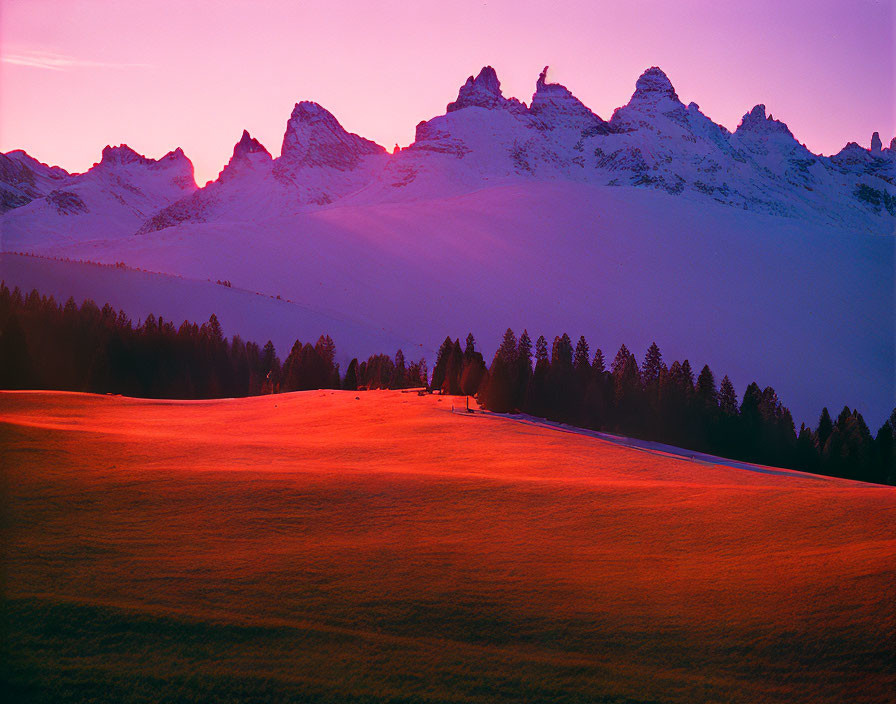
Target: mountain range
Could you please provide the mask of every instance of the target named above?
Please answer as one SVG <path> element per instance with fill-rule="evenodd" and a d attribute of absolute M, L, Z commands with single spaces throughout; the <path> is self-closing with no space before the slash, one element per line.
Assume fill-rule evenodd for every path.
<path fill-rule="evenodd" d="M 885 148 L 876 132 L 868 150 L 852 142 L 832 156 L 815 155 L 760 104 L 749 110 L 733 133 L 709 119 L 694 102 L 684 105 L 664 71 L 651 67 L 638 78 L 630 101 L 604 120 L 542 70 L 529 104 L 504 96 L 495 70 L 488 66 L 466 80 L 444 114 L 418 124 L 412 145 L 391 151 L 344 129 L 333 115 L 315 102 L 298 102 L 289 118 L 278 157 L 244 130 L 218 177 L 201 188 L 195 183 L 192 164 L 180 148 L 152 160 L 123 145 L 104 148 L 100 161 L 81 175 L 41 163 L 20 150 L 0 155 L 0 220 L 2 251 L 125 265 L 205 283 L 227 279 L 237 290 L 280 298 L 340 324 L 342 350 L 360 355 L 372 352 L 355 340 L 390 340 L 428 356 L 447 332 L 459 337 L 472 329 L 488 351 L 508 325 L 536 334 L 582 333 L 608 348 L 623 341 L 636 350 L 655 338 L 671 355 L 701 357 L 742 384 L 754 379 L 774 385 L 799 416 L 811 419 L 823 403 L 861 405 L 875 421 L 889 413 L 894 401 L 893 245 L 896 226 L 896 138 Z M 32 262 L 22 267 L 6 256 L 3 276 L 14 283 L 18 271 L 62 295 L 58 261 L 41 280 Z M 325 330 L 281 330 L 272 312 L 268 332 L 282 353 L 296 336 L 308 339 Z M 228 315 L 220 287 L 210 284 L 209 303 L 227 328 Z M 180 316 L 175 295 L 160 296 L 166 317 Z M 142 302 L 152 302 L 152 284 L 141 274 Z M 91 293 L 89 282 L 104 278 L 78 275 L 78 292 Z M 119 300 L 134 302 L 121 283 Z"/>
<path fill-rule="evenodd" d="M 49 235 L 69 236 L 88 222 L 91 230 L 116 235 L 144 234 L 178 224 L 256 219 L 260 215 L 285 214 L 342 203 L 396 202 L 475 190 L 494 183 L 529 179 L 570 181 L 661 190 L 673 195 L 710 200 L 737 208 L 881 233 L 892 233 L 896 219 L 896 138 L 884 149 L 876 132 L 868 150 L 853 142 L 831 157 L 813 154 L 760 104 L 748 111 L 733 134 L 703 114 L 694 102 L 684 106 L 666 75 L 654 66 L 639 76 L 631 100 L 605 120 L 591 111 L 564 86 L 547 81 L 547 67 L 538 78 L 530 105 L 503 96 L 496 72 L 489 66 L 467 79 L 445 114 L 418 124 L 414 143 L 391 153 L 371 141 L 347 132 L 329 111 L 314 102 L 297 102 L 288 122 L 277 158 L 245 131 L 217 179 L 198 189 L 193 179 L 191 163 L 179 148 L 156 160 L 145 158 L 125 145 L 104 148 L 101 160 L 84 174 L 69 174 L 59 167 L 48 167 L 19 150 L 0 156 L 0 208 L 7 213 L 2 224 L 10 245 L 37 229 Z"/>

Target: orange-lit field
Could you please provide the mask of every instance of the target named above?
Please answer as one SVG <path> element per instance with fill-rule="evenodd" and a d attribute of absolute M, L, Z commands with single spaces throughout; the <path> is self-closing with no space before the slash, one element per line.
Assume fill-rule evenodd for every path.
<path fill-rule="evenodd" d="M 4 645 L 2 668 L 6 701 L 27 702 L 462 702 L 892 702 L 896 686 L 896 489 L 786 472 L 770 474 L 679 459 L 502 418 L 450 413 L 451 399 L 394 392 L 326 392 L 210 402 L 167 402 L 53 393 L 0 394 L 3 487 Z"/>

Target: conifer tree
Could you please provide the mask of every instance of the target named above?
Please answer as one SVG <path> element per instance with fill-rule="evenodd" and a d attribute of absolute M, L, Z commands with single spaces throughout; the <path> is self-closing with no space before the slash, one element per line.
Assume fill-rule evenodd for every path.
<path fill-rule="evenodd" d="M 824 407 L 820 415 L 815 435 L 818 446 L 819 452 L 823 452 L 825 446 L 833 430 L 833 422 L 827 407 Z"/>
<path fill-rule="evenodd" d="M 548 358 L 547 342 L 544 336 L 540 335 L 536 340 L 535 349 L 535 364 L 530 382 L 525 411 L 537 416 L 546 417 L 548 400 L 547 395 L 547 379 L 550 366 Z"/>
<path fill-rule="evenodd" d="M 268 340 L 264 346 L 261 359 L 262 367 L 263 393 L 276 393 L 279 391 L 281 366 L 272 341 Z"/>
<path fill-rule="evenodd" d="M 682 387 L 689 398 L 694 392 L 695 383 L 694 379 L 694 375 L 689 361 L 686 359 L 681 363 L 680 378 Z"/>
<path fill-rule="evenodd" d="M 476 352 L 475 347 L 475 339 L 471 331 L 466 338 L 466 343 L 464 353 L 464 358 L 465 362 L 471 359 Z"/>
<path fill-rule="evenodd" d="M 597 348 L 595 352 L 594 357 L 592 363 L 592 371 L 597 374 L 603 374 L 605 371 L 605 360 L 604 355 L 601 349 Z"/>
<path fill-rule="evenodd" d="M 548 365 L 548 359 L 547 342 L 543 335 L 540 335 L 536 342 L 536 367 L 540 364 Z"/>
<path fill-rule="evenodd" d="M 611 365 L 611 372 L 614 376 L 623 369 L 624 366 L 631 354 L 625 344 L 623 343 L 617 353 Z"/>
<path fill-rule="evenodd" d="M 581 335 L 574 352 L 573 364 L 578 373 L 585 379 L 590 375 L 589 346 L 584 336 Z"/>
<path fill-rule="evenodd" d="M 505 333 L 497 353 L 501 356 L 504 363 L 509 369 L 515 366 L 517 358 L 517 339 L 512 329 L 508 328 Z"/>
<path fill-rule="evenodd" d="M 640 432 L 643 422 L 640 373 L 635 357 L 623 343 L 614 359 L 612 376 L 613 382 L 613 404 L 618 428 L 626 432 Z"/>
<path fill-rule="evenodd" d="M 315 345 L 315 349 L 326 365 L 328 369 L 333 366 L 335 357 L 335 344 L 329 335 L 321 335 L 316 344 Z"/>
<path fill-rule="evenodd" d="M 460 395 L 462 392 L 460 382 L 463 370 L 463 354 L 458 338 L 451 344 L 445 369 L 445 378 L 442 384 L 442 393 L 454 395 Z"/>
<path fill-rule="evenodd" d="M 726 374 L 722 380 L 720 387 L 718 398 L 719 406 L 721 412 L 723 416 L 734 417 L 738 415 L 739 409 L 737 395 L 733 385 Z"/>
<path fill-rule="evenodd" d="M 443 342 L 438 352 L 435 366 L 434 366 L 431 384 L 431 389 L 442 389 L 445 381 L 446 372 L 449 359 L 453 350 L 453 343 L 449 335 Z"/>
<path fill-rule="evenodd" d="M 483 357 L 475 348 L 475 340 L 471 332 L 467 337 L 466 341 L 466 345 L 463 356 L 463 364 L 460 381 L 461 391 L 464 395 L 475 396 L 479 391 L 487 374 Z"/>
<path fill-rule="evenodd" d="M 359 364 L 357 358 L 353 358 L 348 366 L 343 384 L 343 389 L 352 391 L 357 390 L 359 384 L 358 373 Z"/>
<path fill-rule="evenodd" d="M 406 387 L 406 378 L 407 374 L 405 358 L 402 349 L 398 349 L 395 355 L 394 362 L 394 367 L 391 382 L 388 388 L 395 389 L 401 389 Z"/>
<path fill-rule="evenodd" d="M 876 436 L 875 441 L 877 456 L 873 482 L 896 484 L 896 432 L 894 432 L 894 424 L 896 424 L 896 409 L 890 419 L 884 422 Z"/>
<path fill-rule="evenodd" d="M 533 372 L 532 365 L 532 343 L 527 330 L 525 328 L 519 339 L 517 349 L 517 373 L 515 395 L 515 405 L 519 408 L 524 409 L 528 408 L 529 400 L 530 386 Z"/>
<path fill-rule="evenodd" d="M 573 365 L 573 349 L 571 340 L 565 331 L 561 336 L 555 337 L 552 348 L 551 355 L 551 368 L 571 369 Z"/>
<path fill-rule="evenodd" d="M 500 348 L 496 353 L 488 372 L 487 382 L 484 386 L 480 395 L 484 406 L 489 410 L 501 413 L 506 413 L 514 411 L 514 396 L 516 381 L 513 367 L 508 364 Z"/>
<path fill-rule="evenodd" d="M 704 408 L 714 409 L 718 407 L 718 396 L 715 384 L 715 378 L 708 365 L 704 365 L 697 380 L 696 389 L 696 396 Z"/>
<path fill-rule="evenodd" d="M 527 375 L 532 373 L 532 343 L 528 332 L 525 328 L 519 339 L 517 349 L 517 359 L 523 370 Z"/>
<path fill-rule="evenodd" d="M 295 391 L 303 388 L 302 370 L 301 363 L 303 345 L 297 338 L 287 358 L 284 360 L 281 372 L 282 379 L 281 390 L 286 391 Z"/>
<path fill-rule="evenodd" d="M 643 363 L 641 369 L 641 375 L 645 388 L 658 385 L 662 374 L 664 370 L 664 366 L 660 350 L 656 342 L 653 342 L 648 349 Z"/>

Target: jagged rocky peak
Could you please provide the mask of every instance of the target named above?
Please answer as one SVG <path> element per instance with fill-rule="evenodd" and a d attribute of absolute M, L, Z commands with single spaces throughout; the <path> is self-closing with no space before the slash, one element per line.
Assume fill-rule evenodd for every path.
<path fill-rule="evenodd" d="M 636 87 L 631 102 L 647 101 L 654 102 L 667 98 L 675 102 L 680 102 L 671 82 L 665 73 L 658 67 L 652 67 L 643 72 L 636 82 Z"/>
<path fill-rule="evenodd" d="M 740 124 L 734 134 L 752 133 L 763 134 L 778 133 L 793 136 L 786 124 L 773 118 L 772 114 L 766 115 L 766 106 L 763 104 L 757 104 L 751 111 L 744 115 Z"/>
<path fill-rule="evenodd" d="M 680 100 L 666 74 L 659 67 L 651 67 L 642 73 L 636 82 L 635 90 L 630 100 L 626 105 L 616 109 L 610 121 L 611 129 L 623 132 L 643 129 L 654 130 L 668 129 L 670 123 L 678 123 L 681 128 L 687 129 L 687 110 Z"/>
<path fill-rule="evenodd" d="M 880 153 L 882 150 L 882 142 L 879 134 L 876 130 L 871 137 L 871 151 L 874 153 Z"/>
<path fill-rule="evenodd" d="M 191 175 L 193 171 L 193 167 L 192 163 L 181 147 L 177 148 L 169 152 L 157 161 L 150 159 L 148 161 L 164 168 L 179 168 L 184 170 L 188 170 Z"/>
<path fill-rule="evenodd" d="M 530 112 L 541 119 L 545 126 L 553 128 L 564 122 L 574 122 L 570 126 L 578 127 L 605 126 L 605 121 L 595 114 L 572 94 L 566 87 L 558 83 L 547 83 L 548 66 L 540 74 L 536 83 L 536 90 L 533 95 L 530 107 Z"/>
<path fill-rule="evenodd" d="M 193 169 L 192 163 L 186 156 L 183 150 L 179 147 L 167 153 L 158 160 L 146 157 L 138 153 L 127 145 L 123 144 L 118 146 L 107 146 L 103 149 L 101 161 L 96 166 L 107 168 L 125 165 L 140 165 L 154 170 L 161 169 L 169 170 L 174 169 L 192 177 Z"/>
<path fill-rule="evenodd" d="M 4 154 L 0 153 L 0 213 L 25 205 L 35 199 L 45 195 L 70 176 L 65 170 L 57 166 L 50 166 L 35 159 L 22 150 L 15 150 Z"/>
<path fill-rule="evenodd" d="M 851 141 L 846 144 L 840 151 L 831 156 L 831 160 L 835 163 L 842 166 L 855 165 L 865 165 L 873 161 L 872 152 L 855 142 Z"/>
<path fill-rule="evenodd" d="M 547 90 L 549 85 L 560 86 L 560 84 L 547 84 L 547 73 L 549 69 L 549 66 L 545 66 L 541 72 L 536 82 L 536 95 Z"/>
<path fill-rule="evenodd" d="M 266 148 L 256 139 L 251 137 L 247 130 L 243 130 L 241 138 L 234 146 L 232 157 L 219 174 L 218 181 L 225 181 L 246 170 L 252 170 L 257 165 L 268 165 L 274 160 Z"/>
<path fill-rule="evenodd" d="M 232 158 L 249 154 L 260 153 L 271 156 L 267 149 L 256 139 L 252 137 L 247 130 L 243 130 L 241 138 L 234 147 Z"/>
<path fill-rule="evenodd" d="M 353 169 L 364 155 L 385 154 L 386 149 L 372 141 L 346 131 L 331 113 L 316 103 L 307 101 L 303 101 L 296 104 L 287 125 L 281 151 L 281 160 L 292 166 L 329 166 L 343 170 Z"/>
<path fill-rule="evenodd" d="M 459 91 L 457 100 L 447 105 L 446 111 L 450 113 L 469 107 L 480 107 L 489 109 L 510 107 L 522 109 L 522 105 L 515 99 L 506 99 L 501 92 L 500 82 L 494 69 L 490 66 L 484 66 L 476 77 L 470 76 Z"/>
<path fill-rule="evenodd" d="M 150 160 L 135 151 L 125 144 L 116 146 L 107 145 L 102 151 L 101 164 L 114 165 L 118 165 L 134 163 L 139 163 L 144 164 L 149 163 Z"/>
<path fill-rule="evenodd" d="M 51 178 L 58 179 L 69 177 L 71 174 L 60 166 L 52 165 L 47 164 L 36 159 L 23 150 L 17 149 L 6 153 L 4 156 L 30 169 L 46 175 Z"/>

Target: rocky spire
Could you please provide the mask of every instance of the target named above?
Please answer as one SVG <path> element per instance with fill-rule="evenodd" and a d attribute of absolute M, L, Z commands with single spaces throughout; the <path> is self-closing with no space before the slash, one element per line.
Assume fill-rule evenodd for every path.
<path fill-rule="evenodd" d="M 537 79 L 535 92 L 529 109 L 531 113 L 540 119 L 544 127 L 551 129 L 563 125 L 580 129 L 589 127 L 606 126 L 605 122 L 582 103 L 563 85 L 556 83 L 547 83 L 547 77 L 548 67 L 546 66 Z"/>
<path fill-rule="evenodd" d="M 522 107 L 518 100 L 504 98 L 496 72 L 491 66 L 484 66 L 476 77 L 470 76 L 459 91 L 457 100 L 447 105 L 446 112 L 452 112 L 474 106 L 486 108 Z"/>
<path fill-rule="evenodd" d="M 871 137 L 871 153 L 880 153 L 882 150 L 882 142 L 878 132 L 876 130 Z"/>
<path fill-rule="evenodd" d="M 244 155 L 254 153 L 262 153 L 266 154 L 270 157 L 268 150 L 256 139 L 251 137 L 247 130 L 243 130 L 241 138 L 234 147 L 233 158 Z"/>
<path fill-rule="evenodd" d="M 229 162 L 219 174 L 218 180 L 223 181 L 234 177 L 237 173 L 241 173 L 246 170 L 252 170 L 258 165 L 269 165 L 272 161 L 272 157 L 265 147 L 256 139 L 251 137 L 247 130 L 244 130 L 240 140 L 235 144 L 232 156 Z"/>
<path fill-rule="evenodd" d="M 779 133 L 793 136 L 786 124 L 773 118 L 772 114 L 766 115 L 766 106 L 763 104 L 757 104 L 751 111 L 744 115 L 740 124 L 734 134 L 752 133 L 759 134 Z"/>

